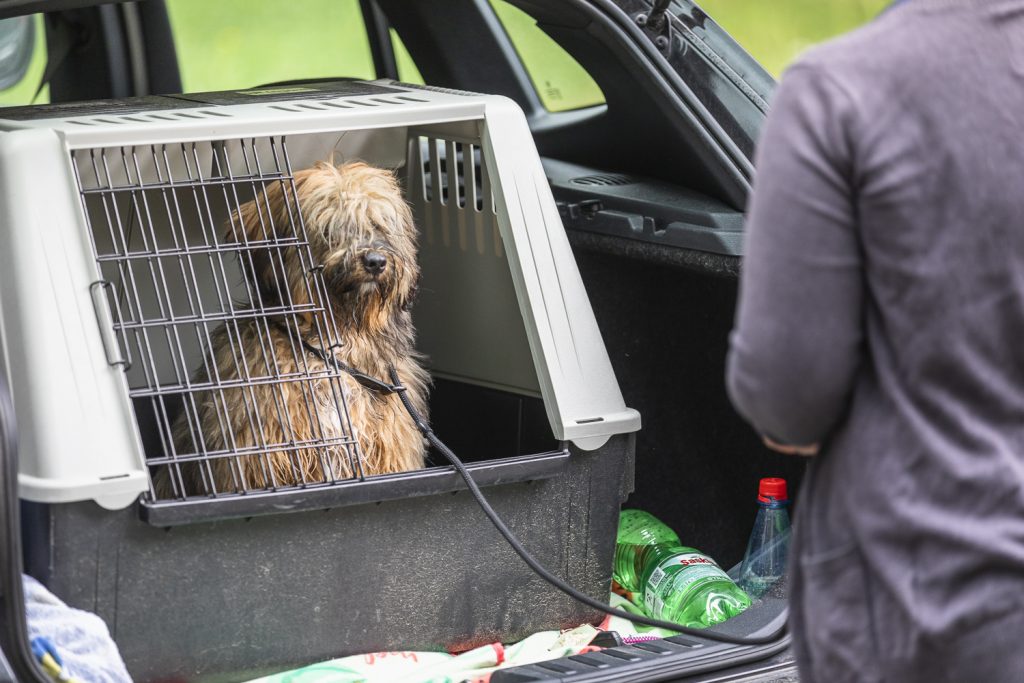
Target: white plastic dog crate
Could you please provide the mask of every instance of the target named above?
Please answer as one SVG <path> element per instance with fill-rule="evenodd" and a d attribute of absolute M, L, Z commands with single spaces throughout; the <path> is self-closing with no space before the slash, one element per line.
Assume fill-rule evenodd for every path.
<path fill-rule="evenodd" d="M 188 376 L 204 362 L 211 327 L 259 312 L 242 274 L 245 245 L 222 245 L 216 236 L 239 202 L 321 160 L 357 160 L 400 171 L 419 232 L 420 296 L 413 310 L 419 348 L 434 381 L 467 393 L 478 410 L 507 405 L 519 447 L 490 458 L 493 444 L 460 442 L 456 420 L 438 434 L 453 443 L 514 528 L 539 557 L 596 598 L 606 596 L 618 506 L 631 484 L 632 438 L 641 418 L 624 404 L 522 111 L 506 98 L 381 83 L 338 83 L 0 110 L 0 276 L 2 363 L 12 386 L 20 436 L 20 489 L 26 506 L 28 565 L 62 597 L 107 619 L 137 680 L 177 674 L 191 680 L 214 674 L 239 677 L 346 653 L 397 647 L 434 647 L 506 639 L 595 616 L 534 578 L 501 543 L 447 466 L 374 477 L 359 476 L 162 501 L 152 499 L 151 465 L 166 461 L 168 395 L 188 393 Z M 526 414 L 542 402 L 551 445 L 531 452 L 521 433 Z M 310 282 L 317 285 L 317 263 L 308 263 Z M 470 415 L 457 402 L 449 413 Z"/>

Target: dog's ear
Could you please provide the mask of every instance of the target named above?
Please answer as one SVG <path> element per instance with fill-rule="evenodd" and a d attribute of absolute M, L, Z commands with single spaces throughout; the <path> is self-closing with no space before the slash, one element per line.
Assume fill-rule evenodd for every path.
<path fill-rule="evenodd" d="M 297 193 L 309 172 L 301 171 L 295 174 L 294 185 L 288 180 L 270 182 L 250 201 L 238 207 L 231 215 L 225 227 L 224 239 L 230 244 L 250 245 L 255 243 L 266 248 L 250 248 L 240 251 L 239 260 L 243 273 L 265 305 L 272 305 L 305 303 L 308 297 L 302 296 L 303 302 L 295 301 L 295 296 L 302 292 L 293 292 L 295 283 L 282 270 L 282 256 L 285 269 L 301 268 L 293 249 L 283 249 L 277 245 L 281 239 L 293 239 L 301 233 Z"/>
<path fill-rule="evenodd" d="M 240 206 L 231 216 L 225 228 L 225 239 L 229 242 L 266 242 L 286 238 L 294 238 L 298 230 L 299 220 L 297 196 L 309 174 L 309 170 L 296 172 L 294 179 L 294 188 L 291 181 L 283 180 L 270 182 L 263 189 L 259 191 L 254 199 Z"/>
<path fill-rule="evenodd" d="M 421 274 L 417 257 L 417 251 L 418 235 L 411 207 L 407 201 L 401 196 L 401 186 L 399 180 L 392 170 L 388 172 L 394 183 L 396 194 L 400 195 L 395 207 L 398 232 L 402 237 L 401 244 L 404 246 L 400 249 L 405 255 L 405 268 L 409 275 L 407 289 L 400 292 L 399 304 L 402 310 L 409 311 L 413 306 L 418 298 L 421 279 Z"/>

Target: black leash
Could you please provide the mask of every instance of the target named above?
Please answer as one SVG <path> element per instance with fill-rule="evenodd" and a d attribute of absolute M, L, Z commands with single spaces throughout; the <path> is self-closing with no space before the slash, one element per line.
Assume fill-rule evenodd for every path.
<path fill-rule="evenodd" d="M 405 387 L 399 383 L 391 384 L 355 369 L 340 361 L 332 355 L 327 354 L 324 350 L 314 346 L 303 339 L 301 343 L 305 349 L 318 357 L 327 364 L 352 376 L 357 383 L 379 394 L 384 395 L 405 391 Z"/>
<path fill-rule="evenodd" d="M 389 370 L 390 379 L 406 409 L 425 438 L 443 454 L 461 476 L 482 510 L 506 541 L 525 563 L 539 576 L 555 588 L 581 603 L 607 614 L 623 618 L 633 622 L 664 629 L 704 639 L 739 645 L 762 645 L 777 642 L 786 629 L 785 623 L 770 635 L 758 637 L 740 637 L 688 627 L 678 624 L 631 613 L 611 606 L 582 593 L 553 574 L 537 561 L 505 524 L 484 496 L 461 460 L 438 438 L 413 405 L 393 366 Z"/>
<path fill-rule="evenodd" d="M 346 373 L 353 377 L 357 383 L 381 395 L 393 394 L 405 388 L 397 383 L 393 385 L 382 380 L 362 372 L 340 361 L 333 355 L 322 349 L 311 344 L 303 338 L 300 331 L 291 329 L 288 325 L 276 320 L 272 320 L 269 322 L 290 338 L 297 338 L 304 349 L 317 357 L 326 364 Z"/>
<path fill-rule="evenodd" d="M 421 433 L 454 467 L 485 514 L 510 546 L 535 573 L 552 586 L 579 602 L 607 614 L 623 618 L 633 622 L 664 629 L 704 639 L 739 645 L 762 645 L 774 643 L 785 633 L 786 623 L 767 636 L 755 637 L 739 637 L 708 630 L 697 629 L 670 622 L 639 615 L 612 607 L 577 590 L 552 573 L 537 561 L 505 524 L 484 496 L 461 460 L 437 436 L 412 404 L 394 366 L 389 366 L 389 383 L 356 370 L 302 339 L 303 346 L 326 363 L 330 364 L 352 376 L 359 384 L 382 395 L 397 394 L 405 408 Z"/>

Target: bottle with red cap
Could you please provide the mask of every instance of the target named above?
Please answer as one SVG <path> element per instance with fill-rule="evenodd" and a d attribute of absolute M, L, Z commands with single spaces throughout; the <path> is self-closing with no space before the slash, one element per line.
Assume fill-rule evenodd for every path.
<path fill-rule="evenodd" d="M 758 510 L 741 567 L 737 584 L 754 599 L 760 598 L 785 576 L 790 533 L 789 502 L 785 478 L 764 478 L 759 481 Z"/>

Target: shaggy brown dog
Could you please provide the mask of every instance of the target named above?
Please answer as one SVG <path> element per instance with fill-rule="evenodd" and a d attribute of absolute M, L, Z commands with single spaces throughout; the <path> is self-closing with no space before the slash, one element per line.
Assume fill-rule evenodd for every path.
<path fill-rule="evenodd" d="M 428 378 L 413 348 L 414 330 L 409 312 L 419 276 L 416 239 L 411 213 L 393 173 L 358 162 L 338 166 L 323 162 L 295 174 L 295 193 L 289 184 L 273 182 L 231 217 L 226 240 L 247 245 L 238 252 L 255 307 L 282 313 L 233 320 L 210 334 L 209 355 L 193 381 L 231 387 L 191 394 L 171 431 L 176 457 L 207 456 L 204 462 L 181 465 L 180 480 L 171 468 L 161 468 L 156 477 L 157 498 L 230 492 L 327 481 L 355 476 L 400 472 L 424 466 L 424 440 L 396 394 L 382 394 L 360 384 L 334 361 L 385 381 L 393 365 L 416 408 L 425 416 Z M 310 248 L 285 245 L 303 237 L 302 224 Z M 317 307 L 327 307 L 328 313 L 316 313 Z M 321 280 L 326 294 L 317 292 Z"/>

